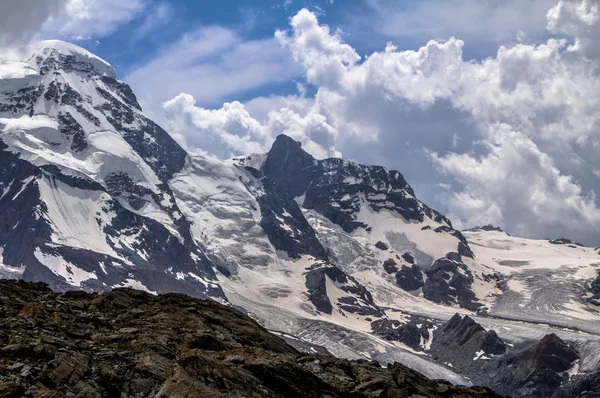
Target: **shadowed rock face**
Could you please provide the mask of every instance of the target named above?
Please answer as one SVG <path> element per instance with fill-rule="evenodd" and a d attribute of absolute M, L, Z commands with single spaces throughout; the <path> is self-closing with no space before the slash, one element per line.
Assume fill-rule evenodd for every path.
<path fill-rule="evenodd" d="M 502 369 L 501 375 L 495 377 L 502 381 L 502 386 L 508 390 L 512 390 L 513 397 L 551 397 L 569 377 L 564 373 L 573 367 L 573 362 L 579 358 L 576 350 L 554 334 L 549 334 L 526 350 L 502 359 L 497 365 L 497 369 Z"/>
<path fill-rule="evenodd" d="M 481 306 L 471 286 L 473 281 L 470 272 L 461 260 L 460 256 L 455 253 L 450 253 L 444 258 L 440 258 L 433 263 L 430 269 L 426 271 L 427 279 L 423 286 L 423 293 L 426 298 L 437 303 L 442 303 L 450 305 L 454 304 L 458 304 L 462 307 L 476 312 Z"/>
<path fill-rule="evenodd" d="M 0 397 L 242 397 L 498 397 L 491 390 L 480 387 L 458 387 L 442 381 L 433 381 L 399 364 L 390 365 L 387 369 L 365 361 L 348 361 L 328 357 L 302 354 L 240 312 L 211 301 L 202 301 L 178 294 L 156 296 L 128 289 L 118 289 L 108 293 L 96 294 L 75 291 L 62 294 L 53 293 L 45 284 L 0 280 Z"/>
<path fill-rule="evenodd" d="M 553 398 L 596 398 L 600 396 L 600 370 L 597 370 L 590 374 L 577 375 L 568 383 L 564 384 L 554 393 Z"/>
<path fill-rule="evenodd" d="M 554 397 L 594 397 L 598 395 L 585 395 L 593 390 L 600 379 L 597 373 L 579 375 L 570 381 L 568 372 L 579 358 L 577 351 L 567 343 L 554 334 L 550 334 L 526 348 L 510 351 L 506 345 L 493 330 L 487 331 L 468 316 L 462 317 L 456 313 L 442 328 L 435 331 L 431 351 L 432 356 L 439 361 L 449 363 L 476 384 L 481 384 L 491 387 L 497 392 L 509 395 L 515 398 L 537 397 L 541 398 Z"/>
<path fill-rule="evenodd" d="M 359 195 L 362 195 L 374 211 L 387 210 L 396 212 L 406 219 L 421 222 L 427 217 L 444 224 L 451 230 L 451 222 L 439 213 L 418 201 L 413 190 L 399 172 L 376 166 L 368 166 L 336 158 L 317 160 L 302 149 L 300 143 L 284 135 L 279 135 L 267 156 L 261 170 L 266 176 L 278 183 L 291 198 L 304 197 L 302 206 L 307 209 L 313 209 L 340 226 L 347 232 L 351 232 L 360 227 L 369 229 L 369 226 L 357 221 L 355 215 L 360 209 Z"/>
<path fill-rule="evenodd" d="M 455 314 L 436 334 L 432 348 L 434 352 L 443 351 L 446 355 L 463 356 L 468 363 L 473 361 L 474 356 L 479 352 L 483 355 L 503 355 L 506 351 L 506 345 L 497 335 L 493 330 L 487 331 L 480 325 L 468 316 L 461 317 L 459 314 Z M 448 361 L 456 360 L 458 358 L 448 358 Z M 452 346 L 452 350 L 447 349 Z"/>

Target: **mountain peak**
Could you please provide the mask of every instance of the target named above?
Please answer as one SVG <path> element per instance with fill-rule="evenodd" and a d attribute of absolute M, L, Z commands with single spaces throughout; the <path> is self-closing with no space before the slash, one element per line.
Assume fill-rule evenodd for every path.
<path fill-rule="evenodd" d="M 306 175 L 305 170 L 315 164 L 315 158 L 302 149 L 300 142 L 294 140 L 287 135 L 281 134 L 276 139 L 268 154 L 263 166 L 263 170 L 266 175 L 287 176 L 284 183 L 283 178 L 273 178 L 281 184 L 283 183 L 285 189 L 290 191 L 292 197 L 300 196 L 305 190 L 310 180 L 310 176 Z"/>
<path fill-rule="evenodd" d="M 65 62 L 71 62 L 90 64 L 99 74 L 116 77 L 116 70 L 106 61 L 85 49 L 81 47 L 71 43 L 59 40 L 46 40 L 28 46 L 26 52 L 26 56 L 31 65 L 39 68 L 40 73 L 44 73 L 45 69 L 49 69 L 50 64 L 54 65 L 57 70 L 58 66 L 63 67 Z M 48 62 L 51 58 L 52 62 Z"/>
<path fill-rule="evenodd" d="M 314 160 L 314 158 L 303 149 L 301 142 L 297 141 L 290 137 L 284 134 L 279 134 L 276 138 L 269 153 L 274 152 L 283 152 L 289 155 L 296 155 L 301 157 L 307 160 Z"/>

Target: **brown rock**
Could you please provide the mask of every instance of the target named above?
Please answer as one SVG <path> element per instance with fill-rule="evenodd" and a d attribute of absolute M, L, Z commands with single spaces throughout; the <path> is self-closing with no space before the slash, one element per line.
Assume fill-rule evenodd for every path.
<path fill-rule="evenodd" d="M 19 312 L 18 315 L 20 317 L 29 318 L 33 318 L 37 317 L 40 313 L 40 310 L 38 306 L 27 302 Z"/>
<path fill-rule="evenodd" d="M 75 384 L 81 379 L 88 369 L 89 359 L 87 356 L 79 353 L 72 353 L 70 354 L 63 354 L 58 361 L 58 367 L 51 373 L 50 378 L 58 385 L 65 383 L 71 384 Z"/>
<path fill-rule="evenodd" d="M 17 398 L 21 397 L 24 391 L 23 387 L 20 384 L 11 382 L 0 382 L 0 397 L 5 398 Z"/>

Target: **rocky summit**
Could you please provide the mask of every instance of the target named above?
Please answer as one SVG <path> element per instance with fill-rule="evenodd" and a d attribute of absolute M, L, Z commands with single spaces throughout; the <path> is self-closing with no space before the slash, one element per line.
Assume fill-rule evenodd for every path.
<path fill-rule="evenodd" d="M 301 353 L 240 312 L 212 301 L 195 299 L 181 294 L 152 295 L 144 292 L 123 288 L 100 294 L 80 292 L 54 293 L 46 284 L 4 280 L 0 285 L 0 397 L 188 397 L 391 397 L 403 398 L 434 397 L 481 398 L 499 396 L 485 387 L 456 387 L 447 382 L 431 380 L 397 363 L 384 368 L 374 362 L 345 360 Z"/>

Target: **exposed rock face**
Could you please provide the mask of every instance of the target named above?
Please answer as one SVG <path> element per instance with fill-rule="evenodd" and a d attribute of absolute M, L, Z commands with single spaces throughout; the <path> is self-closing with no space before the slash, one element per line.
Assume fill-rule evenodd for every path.
<path fill-rule="evenodd" d="M 285 193 L 277 183 L 270 179 L 263 176 L 260 171 L 247 167 L 248 171 L 260 181 L 262 189 L 257 197 L 261 212 L 261 226 L 276 249 L 285 252 L 292 258 L 299 258 L 303 254 L 308 254 L 317 259 L 324 260 L 328 258 L 326 251 L 316 237 L 313 229 L 303 215 L 301 210 L 297 203 Z"/>
<path fill-rule="evenodd" d="M 554 334 L 550 334 L 523 352 L 505 358 L 497 364 L 498 369 L 503 369 L 504 376 L 501 376 L 502 386 L 499 390 L 510 389 L 514 397 L 529 397 L 533 396 L 546 397 L 551 397 L 564 381 L 568 381 L 568 376 L 563 374 L 573 366 L 573 362 L 579 358 L 575 350 Z"/>
<path fill-rule="evenodd" d="M 374 333 L 390 341 L 398 341 L 405 344 L 414 350 L 421 351 L 424 349 L 424 342 L 429 340 L 431 336 L 429 330 L 432 326 L 431 324 L 425 321 L 412 321 L 403 324 L 396 320 L 385 319 L 381 319 L 376 321 L 372 322 L 371 326 Z"/>
<path fill-rule="evenodd" d="M 477 226 L 466 230 L 469 231 L 475 232 L 478 231 L 489 231 L 502 232 L 506 233 L 502 228 L 489 224 L 487 225 L 481 226 Z"/>
<path fill-rule="evenodd" d="M 547 335 L 539 341 L 524 349 L 510 352 L 507 346 L 494 331 L 487 331 L 468 316 L 462 317 L 456 313 L 442 328 L 435 331 L 430 353 L 441 362 L 450 363 L 477 384 L 482 384 L 490 387 L 499 392 L 515 398 L 536 397 L 587 397 L 587 395 L 579 395 L 572 391 L 585 391 L 589 383 L 595 382 L 593 377 L 581 376 L 567 385 L 569 378 L 567 373 L 579 357 L 575 349 L 553 334 Z M 562 385 L 561 395 L 554 395 Z"/>
<path fill-rule="evenodd" d="M 343 228 L 348 233 L 359 227 L 370 227 L 356 220 L 356 214 L 360 209 L 361 204 L 360 197 L 364 199 L 374 211 L 386 209 L 398 212 L 407 220 L 422 222 L 426 216 L 451 227 L 451 222 L 441 214 L 419 202 L 416 198 L 413 190 L 400 173 L 396 171 L 389 171 L 379 166 L 366 166 L 354 162 L 336 158 L 317 160 L 302 149 L 299 143 L 284 135 L 279 135 L 262 166 L 263 173 L 278 183 L 292 198 L 303 197 L 302 204 L 304 208 L 315 210 Z"/>
<path fill-rule="evenodd" d="M 600 305 L 600 272 L 597 277 L 590 283 L 590 289 L 589 289 L 592 295 L 590 299 L 591 302 L 597 305 Z"/>
<path fill-rule="evenodd" d="M 432 346 L 432 353 L 443 358 L 446 362 L 455 363 L 459 362 L 472 363 L 474 357 L 484 355 L 488 356 L 495 355 L 503 355 L 506 351 L 506 345 L 493 330 L 487 331 L 480 325 L 468 316 L 462 317 L 457 313 L 441 328 L 434 333 L 434 340 Z"/>
<path fill-rule="evenodd" d="M 155 296 L 139 291 L 120 289 L 98 295 L 75 291 L 62 294 L 53 293 L 46 285 L 0 280 L 0 397 L 215 397 L 429 397 L 481 398 L 498 396 L 489 389 L 481 387 L 458 387 L 442 381 L 433 381 L 399 364 L 392 364 L 387 369 L 365 361 L 355 362 L 328 357 L 302 354 L 243 314 L 211 301 L 202 301 L 178 294 Z"/>
<path fill-rule="evenodd" d="M 445 258 L 441 258 L 435 261 L 429 270 L 426 271 L 427 279 L 423 287 L 423 293 L 425 297 L 432 301 L 437 303 L 454 304 L 458 304 L 462 307 L 473 311 L 477 311 L 481 307 L 471 287 L 473 281 L 469 270 L 461 260 L 459 255 L 455 253 L 449 253 Z"/>
<path fill-rule="evenodd" d="M 423 274 L 420 269 L 418 265 L 414 264 L 409 267 L 407 266 L 403 266 L 402 269 L 397 272 L 395 276 L 396 278 L 396 283 L 403 289 L 407 291 L 414 291 L 423 287 L 424 286 L 423 279 Z"/>
<path fill-rule="evenodd" d="M 600 397 L 600 369 L 590 374 L 575 375 L 568 383 L 564 384 L 553 394 L 552 398 L 595 398 Z"/>

